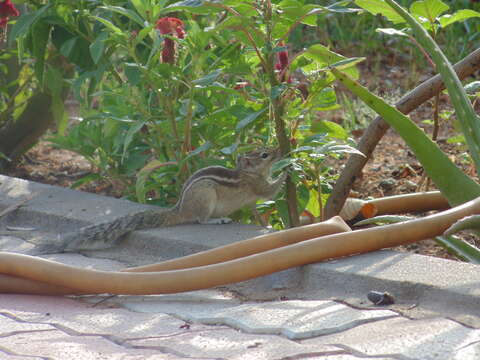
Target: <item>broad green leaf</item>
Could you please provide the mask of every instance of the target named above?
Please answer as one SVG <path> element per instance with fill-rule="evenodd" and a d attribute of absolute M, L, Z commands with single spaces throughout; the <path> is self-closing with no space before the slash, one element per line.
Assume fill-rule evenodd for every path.
<path fill-rule="evenodd" d="M 236 127 L 236 131 L 238 131 L 242 129 L 254 121 L 261 115 L 266 111 L 266 109 L 262 109 L 262 110 L 255 112 L 251 113 L 243 118 L 242 120 L 237 123 Z"/>
<path fill-rule="evenodd" d="M 207 141 L 200 146 L 196 148 L 187 155 L 183 160 L 184 161 L 203 152 L 208 150 L 209 149 L 213 146 L 211 142 L 209 141 Z M 180 163 L 179 165 L 181 165 Z"/>
<path fill-rule="evenodd" d="M 346 139 L 348 138 L 348 134 L 346 130 L 340 125 L 336 123 L 329 121 L 325 120 L 321 120 L 313 123 L 311 127 L 311 131 L 315 133 L 326 133 L 328 134 L 332 137 L 340 139 Z"/>
<path fill-rule="evenodd" d="M 476 11 L 469 9 L 461 9 L 463 10 L 459 10 L 453 14 L 448 14 L 444 15 L 439 18 L 439 21 L 442 27 L 443 28 L 444 28 L 456 22 L 463 21 L 467 19 L 476 17 L 480 17 L 480 13 Z"/>
<path fill-rule="evenodd" d="M 73 37 L 63 43 L 60 49 L 60 53 L 67 58 L 71 58 L 71 57 L 74 52 L 75 51 L 78 39 L 78 37 Z"/>
<path fill-rule="evenodd" d="M 122 162 L 124 161 L 127 155 L 128 150 L 129 152 L 129 147 L 134 138 L 134 137 L 142 128 L 145 124 L 145 121 L 138 121 L 138 120 L 131 126 L 130 126 L 124 138 L 123 147 Z"/>
<path fill-rule="evenodd" d="M 135 8 L 138 13 L 139 13 L 145 18 L 149 9 L 150 1 L 142 0 L 131 0 L 131 2 Z"/>
<path fill-rule="evenodd" d="M 146 27 L 139 31 L 134 40 L 135 40 L 135 45 L 141 42 L 146 36 L 150 34 L 154 27 L 154 25 L 149 25 L 151 26 Z"/>
<path fill-rule="evenodd" d="M 349 75 L 356 79 L 359 77 L 359 73 L 355 66 L 359 62 L 363 60 L 363 58 L 355 58 L 349 59 L 342 55 L 336 53 L 330 50 L 326 47 L 320 44 L 315 44 L 308 48 L 305 52 L 295 59 L 295 61 L 301 61 L 301 57 L 302 58 L 313 61 L 309 65 L 301 66 L 302 70 L 308 73 L 317 71 L 337 63 L 342 62 L 343 67 Z"/>
<path fill-rule="evenodd" d="M 410 11 L 414 16 L 426 18 L 432 24 L 435 22 L 436 18 L 449 9 L 449 6 L 444 3 L 440 0 L 420 0 L 422 1 L 417 1 L 412 4 L 410 8 Z"/>
<path fill-rule="evenodd" d="M 90 17 L 100 22 L 106 26 L 106 28 L 115 33 L 121 35 L 123 35 L 123 31 L 108 20 L 98 16 L 92 16 Z"/>
<path fill-rule="evenodd" d="M 213 11 L 221 11 L 222 1 L 218 0 L 212 0 L 208 1 L 202 0 L 183 0 L 185 1 L 180 1 L 167 6 L 164 10 L 169 13 L 175 11 L 180 11 L 185 10 L 189 11 L 193 13 L 202 14 L 207 14 Z"/>
<path fill-rule="evenodd" d="M 144 20 L 135 12 L 129 9 L 126 9 L 122 7 L 118 6 L 103 6 L 99 7 L 114 12 L 115 12 L 125 16 L 137 23 L 139 25 L 143 27 L 144 25 Z"/>
<path fill-rule="evenodd" d="M 138 64 L 134 63 L 128 63 L 124 65 L 126 66 L 125 67 L 124 71 L 129 83 L 133 86 L 134 86 L 138 85 L 141 79 L 141 72 L 139 67 Z"/>
<path fill-rule="evenodd" d="M 91 182 L 93 181 L 102 180 L 104 179 L 102 175 L 100 174 L 95 173 L 91 173 L 91 174 L 85 176 L 74 182 L 70 187 L 74 189 Z"/>
<path fill-rule="evenodd" d="M 308 102 L 308 106 L 312 108 L 313 110 L 322 111 L 332 110 L 341 107 L 337 102 L 336 92 L 332 87 L 327 87 L 316 93 L 312 93 L 309 97 L 307 101 Z"/>
<path fill-rule="evenodd" d="M 474 94 L 480 91 L 480 81 L 475 81 L 465 85 L 464 90 L 469 94 Z"/>
<path fill-rule="evenodd" d="M 399 15 L 397 13 L 392 7 L 387 4 L 382 0 L 355 0 L 355 4 L 373 14 L 374 15 L 380 14 L 385 17 L 389 20 L 396 24 L 403 23 L 406 21 Z"/>
<path fill-rule="evenodd" d="M 435 238 L 436 242 L 445 247 L 448 252 L 466 261 L 470 262 L 474 264 L 480 264 L 480 249 L 465 241 L 455 236 L 449 235 L 451 236 L 439 236 Z"/>
<path fill-rule="evenodd" d="M 145 199 L 147 191 L 146 183 L 147 179 L 153 171 L 166 166 L 174 165 L 177 163 L 171 162 L 162 162 L 156 159 L 147 163 L 141 170 L 137 172 L 137 179 L 135 185 L 136 198 L 139 203 L 146 203 Z"/>
<path fill-rule="evenodd" d="M 329 143 L 321 146 L 317 148 L 318 153 L 329 154 L 343 154 L 341 153 L 356 154 L 364 157 L 366 156 L 357 149 L 349 145 L 344 145 L 333 143 L 335 142 L 331 142 Z"/>
<path fill-rule="evenodd" d="M 310 191 L 310 195 L 309 200 L 306 206 L 306 210 L 307 210 L 314 216 L 318 218 L 320 215 L 320 206 L 318 197 L 318 193 L 315 189 L 311 189 Z"/>
<path fill-rule="evenodd" d="M 300 1 L 296 0 L 282 0 L 278 5 L 282 12 L 281 17 L 283 19 L 291 21 L 293 23 L 299 21 L 304 24 L 311 26 L 316 26 L 316 14 L 327 11 L 327 9 L 323 7 L 320 7 L 314 4 L 310 4 L 304 5 Z"/>
<path fill-rule="evenodd" d="M 414 123 L 406 116 L 399 111 L 394 107 L 388 104 L 379 97 L 371 93 L 357 82 L 353 80 L 343 73 L 334 68 L 330 69 L 337 79 L 375 111 L 400 134 L 410 148 L 414 153 L 423 166 L 427 174 L 437 186 L 452 206 L 458 205 L 480 196 L 480 185 L 475 182 L 455 166 L 450 160 L 428 136 Z"/>
<path fill-rule="evenodd" d="M 338 69 L 341 70 L 347 70 L 355 66 L 366 59 L 365 57 L 355 57 L 353 58 L 346 58 L 344 59 L 329 65 L 333 66 Z"/>
<path fill-rule="evenodd" d="M 393 215 L 381 215 L 383 216 L 378 216 L 362 220 L 355 223 L 354 226 L 376 225 L 392 224 L 407 221 L 412 220 L 415 218 L 411 216 Z"/>
<path fill-rule="evenodd" d="M 457 221 L 447 229 L 444 233 L 444 235 L 452 235 L 458 232 L 465 230 L 474 230 L 479 231 L 480 229 L 480 215 L 472 215 L 463 218 Z"/>
<path fill-rule="evenodd" d="M 356 13 L 361 12 L 361 10 L 356 8 L 348 8 L 344 6 L 350 5 L 352 1 L 350 0 L 342 0 L 327 6 L 328 11 L 340 13 Z"/>
<path fill-rule="evenodd" d="M 25 14 L 20 16 L 10 31 L 9 37 L 9 41 L 13 41 L 20 37 L 24 36 L 29 30 L 32 25 L 41 18 L 46 11 L 53 5 L 48 4 L 33 12 Z"/>
<path fill-rule="evenodd" d="M 98 63 L 102 56 L 104 51 L 105 45 L 105 41 L 108 37 L 108 33 L 106 32 L 101 32 L 99 36 L 96 38 L 94 42 L 90 44 L 89 48 L 92 59 L 96 65 Z"/>
<path fill-rule="evenodd" d="M 201 78 L 192 81 L 193 84 L 197 86 L 202 87 L 212 84 L 220 75 L 222 71 L 221 69 L 218 69 L 208 74 Z"/>
<path fill-rule="evenodd" d="M 233 143 L 233 144 L 227 147 L 220 149 L 220 152 L 226 155 L 230 155 L 234 153 L 237 149 L 238 148 L 238 144 L 237 143 Z"/>
<path fill-rule="evenodd" d="M 273 174 L 274 173 L 283 170 L 293 164 L 296 160 L 293 158 L 284 158 L 286 159 L 282 159 L 274 163 L 271 168 Z"/>
<path fill-rule="evenodd" d="M 43 83 L 43 78 L 45 63 L 45 55 L 50 34 L 51 26 L 44 22 L 38 22 L 32 26 L 32 33 L 31 31 L 33 50 L 33 54 L 35 59 L 35 63 L 34 67 L 36 76 L 40 83 Z"/>

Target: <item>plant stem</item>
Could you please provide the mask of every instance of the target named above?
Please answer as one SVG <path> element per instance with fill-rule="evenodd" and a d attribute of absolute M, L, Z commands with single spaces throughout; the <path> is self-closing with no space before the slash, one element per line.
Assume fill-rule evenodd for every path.
<path fill-rule="evenodd" d="M 269 0 L 264 3 L 264 16 L 266 27 L 266 38 L 267 58 L 265 64 L 265 68 L 270 84 L 270 111 L 275 127 L 275 132 L 282 156 L 284 156 L 291 152 L 291 145 L 286 131 L 285 122 L 283 118 L 284 112 L 284 103 L 281 95 L 272 96 L 273 90 L 280 85 L 274 70 L 275 59 L 275 55 L 272 48 L 272 10 L 271 1 Z M 300 225 L 298 212 L 296 188 L 289 174 L 286 180 L 286 198 L 289 215 L 289 227 L 295 227 Z"/>

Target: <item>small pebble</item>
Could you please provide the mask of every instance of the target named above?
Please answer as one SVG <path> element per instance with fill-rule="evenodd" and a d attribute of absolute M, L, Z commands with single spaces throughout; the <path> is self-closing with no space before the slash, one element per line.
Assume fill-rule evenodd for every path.
<path fill-rule="evenodd" d="M 393 296 L 387 292 L 371 291 L 367 294 L 367 297 L 373 304 L 378 305 L 390 305 L 395 303 L 395 300 Z"/>

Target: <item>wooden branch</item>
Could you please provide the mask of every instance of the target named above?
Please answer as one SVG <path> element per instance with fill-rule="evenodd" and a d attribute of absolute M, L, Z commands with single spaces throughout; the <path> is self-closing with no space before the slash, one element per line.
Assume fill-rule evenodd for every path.
<path fill-rule="evenodd" d="M 365 157 L 355 154 L 351 155 L 344 169 L 334 187 L 332 193 L 327 202 L 325 210 L 325 218 L 327 219 L 339 213 L 348 195 L 355 180 L 371 156 L 376 146 L 389 128 L 390 127 L 381 117 L 377 117 L 367 128 L 359 142 L 357 149 L 363 153 Z M 409 113 L 441 91 L 445 88 L 439 74 L 424 82 L 408 93 L 395 104 L 398 110 L 405 114 Z M 471 53 L 461 61 L 454 65 L 454 69 L 461 81 L 476 71 L 480 69 L 480 48 Z"/>

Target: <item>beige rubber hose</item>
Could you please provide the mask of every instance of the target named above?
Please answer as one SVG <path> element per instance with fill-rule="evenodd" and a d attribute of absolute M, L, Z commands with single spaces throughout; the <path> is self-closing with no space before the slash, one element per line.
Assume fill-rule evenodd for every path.
<path fill-rule="evenodd" d="M 76 292 L 88 293 L 135 294 L 159 294 L 181 292 L 202 289 L 246 280 L 297 266 L 308 264 L 331 258 L 346 256 L 417 241 L 440 235 L 454 222 L 466 216 L 480 213 L 480 197 L 472 201 L 443 212 L 420 219 L 362 230 L 324 236 L 256 254 L 220 263 L 186 269 L 144 273 L 132 272 L 112 272 L 83 269 L 25 255 L 9 253 L 0 253 L 0 274 L 19 277 L 72 289 Z"/>
<path fill-rule="evenodd" d="M 323 222 L 277 232 L 270 233 L 209 250 L 176 259 L 168 260 L 160 263 L 121 270 L 128 272 L 148 272 L 170 270 L 189 268 L 212 264 L 234 259 L 273 249 L 298 242 L 325 235 L 342 232 L 351 231 L 350 227 L 343 221 L 341 217 L 337 216 Z M 0 292 L 61 295 L 72 294 L 84 294 L 89 292 L 82 292 L 71 288 L 53 285 L 28 279 L 9 276 L 0 274 Z"/>
<path fill-rule="evenodd" d="M 355 218 L 360 215 L 363 218 L 370 218 L 377 215 L 393 214 L 413 212 L 424 212 L 434 210 L 444 210 L 450 207 L 445 197 L 438 191 L 425 192 L 406 194 L 391 196 L 370 200 L 365 200 L 354 198 L 348 198 L 339 214 L 344 220 L 350 220 Z"/>

